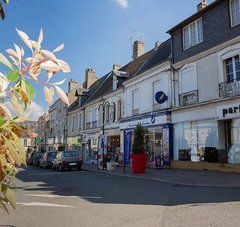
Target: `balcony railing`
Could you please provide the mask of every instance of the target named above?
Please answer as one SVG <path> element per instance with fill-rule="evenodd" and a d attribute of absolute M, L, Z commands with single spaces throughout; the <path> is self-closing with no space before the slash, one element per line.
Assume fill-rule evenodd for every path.
<path fill-rule="evenodd" d="M 92 125 L 92 124 L 93 123 L 89 122 L 87 124 L 86 122 L 86 127 L 87 131 L 89 129 L 91 129 Z"/>
<path fill-rule="evenodd" d="M 234 80 L 231 82 L 224 82 L 219 84 L 219 97 L 221 98 L 232 97 L 230 96 L 240 95 L 240 80 Z"/>
<path fill-rule="evenodd" d="M 199 100 L 198 90 L 194 90 L 192 91 L 180 94 L 179 97 L 179 105 L 181 106 L 185 106 L 194 104 L 200 101 Z"/>
<path fill-rule="evenodd" d="M 95 122 L 92 122 L 92 126 L 93 130 L 95 128 L 97 128 L 97 121 L 93 121 Z"/>

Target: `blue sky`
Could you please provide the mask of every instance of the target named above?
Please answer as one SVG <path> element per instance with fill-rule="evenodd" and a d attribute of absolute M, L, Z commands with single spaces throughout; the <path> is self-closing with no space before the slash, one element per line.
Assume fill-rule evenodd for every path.
<path fill-rule="evenodd" d="M 65 43 L 65 47 L 57 57 L 66 61 L 70 64 L 72 72 L 68 74 L 60 74 L 54 79 L 57 80 L 74 78 L 80 82 L 84 81 L 84 72 L 86 68 L 93 68 L 96 72 L 98 77 L 103 76 L 112 69 L 112 65 L 116 63 L 123 65 L 131 61 L 131 49 L 133 40 L 129 40 L 127 37 L 133 34 L 134 30 L 145 35 L 146 50 L 152 49 L 156 41 L 163 41 L 169 38 L 166 31 L 187 17 L 196 12 L 196 7 L 200 0 L 137 0 L 40 0 L 11 0 L 9 5 L 5 8 L 6 18 L 4 22 L 0 21 L 0 52 L 4 52 L 8 48 L 12 46 L 14 42 L 23 45 L 16 33 L 15 28 L 25 31 L 32 39 L 37 39 L 40 28 L 43 27 L 45 38 L 43 44 L 44 48 L 52 50 L 61 43 Z M 42 89 L 37 88 L 36 107 L 36 112 L 40 112 L 48 108 L 43 95 Z M 62 88 L 67 89 L 67 82 Z"/>

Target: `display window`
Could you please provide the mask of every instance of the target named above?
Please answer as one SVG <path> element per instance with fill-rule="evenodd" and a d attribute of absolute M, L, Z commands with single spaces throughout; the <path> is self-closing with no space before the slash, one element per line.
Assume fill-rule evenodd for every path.
<path fill-rule="evenodd" d="M 217 121 L 213 120 L 208 120 L 204 121 L 187 122 L 183 123 L 175 124 L 174 129 L 174 160 L 186 161 L 199 162 L 203 161 L 210 162 L 218 162 L 218 149 L 217 151 L 218 143 L 218 126 Z"/>

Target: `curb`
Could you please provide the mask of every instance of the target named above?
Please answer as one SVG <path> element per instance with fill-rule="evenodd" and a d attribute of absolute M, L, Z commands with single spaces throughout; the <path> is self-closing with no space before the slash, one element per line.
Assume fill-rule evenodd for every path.
<path fill-rule="evenodd" d="M 240 186 L 228 186 L 220 185 L 202 184 L 184 183 L 183 182 L 173 181 L 163 180 L 155 178 L 149 177 L 141 177 L 133 175 L 124 174 L 118 173 L 109 172 L 105 171 L 101 171 L 92 169 L 87 169 L 86 167 L 85 171 L 97 173 L 102 174 L 106 174 L 112 176 L 127 177 L 133 179 L 137 179 L 150 180 L 152 181 L 164 183 L 176 185 L 188 186 L 195 187 L 206 187 L 223 188 L 240 188 Z"/>

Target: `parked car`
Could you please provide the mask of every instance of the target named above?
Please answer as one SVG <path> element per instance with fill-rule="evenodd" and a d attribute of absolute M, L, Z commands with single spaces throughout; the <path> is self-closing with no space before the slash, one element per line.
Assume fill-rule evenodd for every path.
<path fill-rule="evenodd" d="M 57 153 L 56 157 L 53 161 L 52 168 L 53 170 L 58 169 L 61 171 L 65 171 L 63 170 L 68 169 L 76 168 L 79 170 L 81 170 L 82 166 L 82 159 L 78 151 L 61 151 Z"/>
<path fill-rule="evenodd" d="M 33 166 L 34 164 L 37 168 L 39 165 L 39 161 L 40 159 L 43 155 L 43 153 L 39 151 L 36 151 L 33 155 Z"/>
<path fill-rule="evenodd" d="M 39 167 L 50 168 L 52 167 L 53 160 L 56 158 L 57 152 L 51 151 L 44 153 L 42 157 L 40 158 L 39 163 Z"/>
<path fill-rule="evenodd" d="M 34 152 L 31 152 L 27 154 L 26 161 L 27 165 L 30 165 L 28 166 L 33 165 L 33 158 Z"/>

